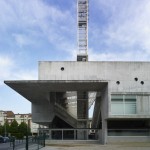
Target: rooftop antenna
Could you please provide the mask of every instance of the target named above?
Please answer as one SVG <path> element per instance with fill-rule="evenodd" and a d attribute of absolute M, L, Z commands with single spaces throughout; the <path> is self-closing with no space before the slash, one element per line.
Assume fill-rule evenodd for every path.
<path fill-rule="evenodd" d="M 78 48 L 77 61 L 88 61 L 88 0 L 77 0 L 77 26 L 78 28 L 77 32 L 77 36 Z"/>

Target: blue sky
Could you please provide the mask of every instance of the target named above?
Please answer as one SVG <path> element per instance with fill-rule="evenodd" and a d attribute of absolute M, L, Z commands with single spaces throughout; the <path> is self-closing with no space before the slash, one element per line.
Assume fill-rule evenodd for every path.
<path fill-rule="evenodd" d="M 76 0 L 0 0 L 0 110 L 11 110 L 17 113 L 27 113 L 31 112 L 31 104 L 25 99 L 3 83 L 4 80 L 29 80 L 38 79 L 38 61 L 75 61 L 77 52 L 77 28 L 76 17 Z M 90 0 L 89 5 L 89 61 L 125 61 L 150 61 L 150 0 Z"/>

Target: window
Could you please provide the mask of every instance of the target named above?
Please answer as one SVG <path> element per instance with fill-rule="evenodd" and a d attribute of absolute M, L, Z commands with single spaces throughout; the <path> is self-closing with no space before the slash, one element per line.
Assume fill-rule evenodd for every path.
<path fill-rule="evenodd" d="M 125 115 L 136 114 L 136 96 L 134 95 L 112 95 L 111 98 L 111 114 L 114 115 Z"/>
<path fill-rule="evenodd" d="M 112 114 L 124 114 L 123 98 L 123 95 L 112 95 L 111 99 L 112 97 L 111 102 L 111 110 Z"/>
<path fill-rule="evenodd" d="M 136 96 L 126 95 L 123 97 L 125 98 L 124 102 L 125 108 L 125 114 L 136 114 Z"/>

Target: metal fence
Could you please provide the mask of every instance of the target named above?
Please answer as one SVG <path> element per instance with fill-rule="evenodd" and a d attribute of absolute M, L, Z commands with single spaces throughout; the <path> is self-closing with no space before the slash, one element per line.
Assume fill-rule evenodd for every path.
<path fill-rule="evenodd" d="M 16 139 L 13 137 L 11 138 L 10 143 L 10 148 L 13 150 L 38 150 L 44 147 L 45 147 L 45 135 L 39 135 L 41 136 L 30 137 L 26 136 L 26 138 L 22 139 Z"/>

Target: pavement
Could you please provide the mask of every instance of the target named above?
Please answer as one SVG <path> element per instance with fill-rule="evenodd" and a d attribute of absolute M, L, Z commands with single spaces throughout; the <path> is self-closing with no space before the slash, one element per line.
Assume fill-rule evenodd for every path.
<path fill-rule="evenodd" d="M 0 143 L 0 150 L 9 150 L 10 148 L 10 143 Z"/>
<path fill-rule="evenodd" d="M 73 144 L 69 145 L 69 144 L 64 145 L 66 144 L 60 145 L 61 144 L 57 145 L 50 145 L 43 148 L 40 150 L 69 150 L 67 149 L 72 150 L 150 150 L 150 143 L 121 143 L 117 144 L 109 144 L 105 145 L 95 144 Z"/>

